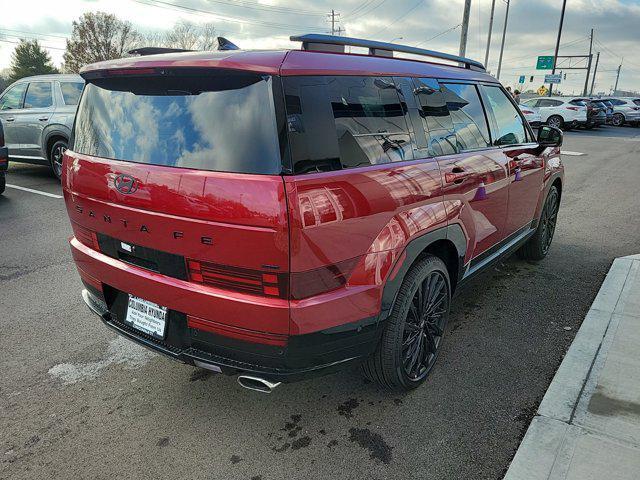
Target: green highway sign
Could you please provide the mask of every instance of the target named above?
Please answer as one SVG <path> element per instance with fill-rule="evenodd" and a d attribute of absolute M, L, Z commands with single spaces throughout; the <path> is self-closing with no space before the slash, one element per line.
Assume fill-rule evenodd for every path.
<path fill-rule="evenodd" d="M 553 69 L 554 60 L 554 56 L 538 56 L 536 68 L 538 70 L 549 70 Z"/>

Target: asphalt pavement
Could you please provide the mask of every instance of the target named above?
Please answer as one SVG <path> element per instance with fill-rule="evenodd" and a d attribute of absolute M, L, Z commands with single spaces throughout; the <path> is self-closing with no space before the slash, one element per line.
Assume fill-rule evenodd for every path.
<path fill-rule="evenodd" d="M 441 356 L 425 386 L 407 395 L 390 394 L 363 380 L 357 369 L 278 388 L 271 396 L 241 389 L 232 377 L 211 375 L 158 356 L 113 335 L 89 312 L 80 298 L 81 285 L 66 244 L 71 232 L 62 199 L 8 187 L 0 202 L 0 478 L 75 478 L 300 479 L 330 478 L 339 479 L 498 479 L 504 474 L 550 382 L 615 257 L 638 253 L 640 217 L 638 186 L 640 182 L 640 128 L 607 128 L 566 133 L 564 149 L 588 155 L 565 156 L 566 178 L 556 235 L 548 257 L 537 265 L 511 258 L 466 288 L 454 302 Z M 60 188 L 43 167 L 12 164 L 6 182 L 59 196 Z"/>

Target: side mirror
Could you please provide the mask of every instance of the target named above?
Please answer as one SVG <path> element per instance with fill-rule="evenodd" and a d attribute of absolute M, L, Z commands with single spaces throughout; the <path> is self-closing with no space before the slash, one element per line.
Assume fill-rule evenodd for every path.
<path fill-rule="evenodd" d="M 563 142 L 563 132 L 558 128 L 550 126 L 544 126 L 539 127 L 538 134 L 537 140 L 539 145 L 545 147 L 558 147 L 562 146 Z"/>

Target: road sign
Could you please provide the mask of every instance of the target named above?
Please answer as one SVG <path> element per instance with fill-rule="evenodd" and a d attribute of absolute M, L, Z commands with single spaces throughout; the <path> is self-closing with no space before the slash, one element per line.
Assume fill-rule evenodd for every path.
<path fill-rule="evenodd" d="M 546 70 L 553 69 L 554 63 L 554 56 L 538 56 L 537 62 L 536 69 L 541 70 Z"/>
<path fill-rule="evenodd" d="M 555 84 L 559 84 L 561 83 L 562 75 L 560 74 L 546 74 L 544 78 L 544 82 L 546 83 Z"/>
<path fill-rule="evenodd" d="M 544 85 L 540 87 L 539 87 L 537 91 L 538 95 L 543 96 L 547 95 L 548 91 L 548 90 Z"/>
<path fill-rule="evenodd" d="M 521 84 L 524 84 L 525 82 L 525 77 L 526 76 L 522 75 L 519 78 L 519 82 L 517 83 Z"/>

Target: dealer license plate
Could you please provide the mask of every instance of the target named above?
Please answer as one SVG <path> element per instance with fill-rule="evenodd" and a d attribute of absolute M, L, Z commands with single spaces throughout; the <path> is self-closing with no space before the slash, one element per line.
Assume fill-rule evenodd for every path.
<path fill-rule="evenodd" d="M 164 339 L 165 334 L 167 313 L 168 309 L 153 302 L 131 295 L 129 297 L 127 311 L 125 322 L 135 328 L 156 338 Z"/>

